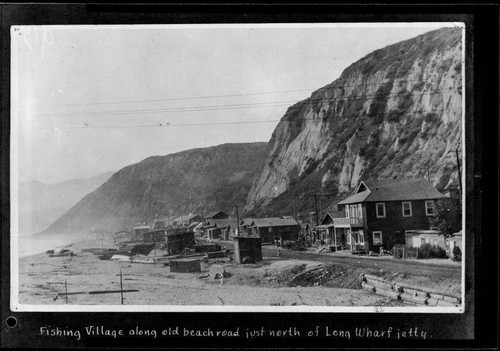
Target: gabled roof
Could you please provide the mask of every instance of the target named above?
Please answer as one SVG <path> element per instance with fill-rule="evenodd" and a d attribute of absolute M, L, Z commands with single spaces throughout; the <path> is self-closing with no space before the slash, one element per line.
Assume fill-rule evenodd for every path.
<path fill-rule="evenodd" d="M 272 217 L 270 218 L 256 218 L 252 220 L 251 226 L 260 227 L 286 226 L 298 226 L 298 222 L 294 219 L 285 218 L 287 219 L 285 219 L 276 217 Z"/>
<path fill-rule="evenodd" d="M 355 194 L 339 202 L 338 204 L 351 204 L 364 202 L 387 201 L 423 200 L 438 199 L 445 197 L 429 182 L 422 179 L 395 179 L 391 180 L 368 180 L 360 182 Z"/>
<path fill-rule="evenodd" d="M 198 215 L 192 214 L 190 215 L 184 215 L 173 218 L 172 221 L 188 221 L 196 217 L 200 217 Z"/>
<path fill-rule="evenodd" d="M 204 218 L 208 219 L 213 217 L 217 215 L 223 213 L 221 214 L 227 215 L 227 214 L 221 211 L 216 211 L 209 213 L 202 218 Z"/>
<path fill-rule="evenodd" d="M 255 218 L 245 218 L 240 221 L 240 225 L 244 226 L 247 225 L 245 226 L 250 226 L 252 223 L 254 219 Z"/>
<path fill-rule="evenodd" d="M 209 225 L 213 225 L 218 228 L 226 228 L 230 226 L 230 227 L 235 228 L 237 227 L 237 223 L 236 219 L 232 218 L 227 218 L 229 219 L 212 219 L 208 221 Z"/>

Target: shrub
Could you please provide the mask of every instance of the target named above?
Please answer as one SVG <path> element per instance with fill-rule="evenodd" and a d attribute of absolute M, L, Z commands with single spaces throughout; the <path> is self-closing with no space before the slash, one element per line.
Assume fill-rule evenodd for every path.
<path fill-rule="evenodd" d="M 418 251 L 418 257 L 419 259 L 432 258 L 445 258 L 446 256 L 446 251 L 442 248 L 438 246 L 433 246 L 429 243 L 421 245 Z"/>
<path fill-rule="evenodd" d="M 462 256 L 461 250 L 460 247 L 456 246 L 453 249 L 453 260 L 456 261 L 461 262 Z"/>

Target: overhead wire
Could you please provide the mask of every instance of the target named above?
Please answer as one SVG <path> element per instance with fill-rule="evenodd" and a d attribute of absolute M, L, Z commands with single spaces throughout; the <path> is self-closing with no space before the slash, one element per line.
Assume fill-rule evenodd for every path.
<path fill-rule="evenodd" d="M 270 91 L 265 92 L 243 93 L 233 94 L 211 95 L 188 97 L 167 98 L 155 99 L 125 100 L 119 101 L 76 103 L 68 104 L 42 105 L 38 107 L 60 107 L 79 106 L 106 105 L 140 103 L 151 102 L 174 101 L 204 99 L 219 98 L 234 97 L 251 96 L 266 95 L 286 93 L 310 91 L 315 92 L 325 88 L 339 88 L 337 89 L 364 86 L 382 85 L 393 82 L 393 83 L 410 82 L 421 82 L 421 79 L 394 79 L 373 83 L 352 84 L 340 85 L 335 84 L 341 84 L 341 77 L 339 79 L 320 88 L 296 89 L 292 90 Z M 438 80 L 440 81 L 447 79 L 453 79 L 453 77 L 445 77 Z M 427 79 L 426 82 L 435 81 L 439 81 L 434 79 Z"/>
<path fill-rule="evenodd" d="M 42 127 L 33 127 L 29 129 L 103 129 L 136 128 L 154 128 L 177 127 L 198 126 L 221 125 L 255 124 L 260 123 L 272 123 L 295 122 L 299 122 L 309 120 L 317 120 L 344 119 L 370 118 L 379 116 L 381 113 L 371 113 L 373 114 L 356 115 L 336 117 L 330 117 L 304 118 L 289 120 L 285 119 L 275 120 L 262 120 L 246 121 L 224 122 L 200 123 L 175 124 L 165 123 L 160 123 L 153 125 L 140 125 L 106 126 L 92 126 L 88 125 L 82 126 L 64 126 Z M 413 113 L 434 112 L 440 112 L 454 110 L 463 110 L 459 107 L 457 108 L 450 108 L 435 110 L 417 111 Z"/>
<path fill-rule="evenodd" d="M 406 96 L 408 92 L 406 93 L 372 94 L 362 96 L 364 97 L 348 98 L 308 98 L 298 102 L 294 100 L 290 101 L 262 102 L 242 104 L 212 105 L 181 107 L 175 107 L 169 108 L 133 110 L 98 111 L 94 111 L 71 113 L 47 113 L 39 114 L 40 117 L 76 117 L 99 116 L 107 116 L 156 113 L 179 112 L 193 112 L 222 110 L 242 109 L 260 107 L 280 107 L 284 105 L 316 102 L 321 101 L 332 103 L 339 102 L 345 102 L 369 100 L 373 100 L 399 96 Z M 410 95 L 425 95 L 438 94 L 438 92 L 449 93 L 456 93 L 448 88 L 436 89 L 435 90 L 417 93 L 410 93 Z"/>

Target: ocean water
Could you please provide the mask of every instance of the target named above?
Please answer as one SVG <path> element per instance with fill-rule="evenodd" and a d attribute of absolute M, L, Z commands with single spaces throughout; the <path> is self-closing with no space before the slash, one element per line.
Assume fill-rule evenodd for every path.
<path fill-rule="evenodd" d="M 27 234 L 18 236 L 19 257 L 24 257 L 42 253 L 46 252 L 48 250 L 60 248 L 65 246 L 86 240 L 82 237 L 70 236 L 59 235 L 37 234 Z M 11 244 L 14 239 L 16 238 L 11 238 Z"/>

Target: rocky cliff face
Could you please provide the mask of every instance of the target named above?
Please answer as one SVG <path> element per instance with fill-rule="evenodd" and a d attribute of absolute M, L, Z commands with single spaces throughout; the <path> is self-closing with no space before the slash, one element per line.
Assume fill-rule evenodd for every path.
<path fill-rule="evenodd" d="M 253 184 L 247 199 L 247 210 L 259 212 L 263 207 L 272 213 L 284 209 L 291 213 L 291 199 L 302 199 L 297 204 L 303 207 L 310 205 L 310 199 L 305 194 L 310 191 L 328 193 L 333 198 L 351 190 L 361 178 L 429 178 L 437 187 L 442 187 L 457 178 L 455 154 L 451 151 L 460 146 L 462 113 L 462 41 L 460 28 L 443 28 L 375 51 L 348 67 L 337 80 L 313 93 L 311 97 L 290 107 L 275 130 L 270 141 L 269 154 L 262 173 Z"/>
<path fill-rule="evenodd" d="M 108 181 L 84 198 L 49 227 L 45 232 L 83 232 L 95 229 L 99 231 L 113 231 L 132 228 L 137 222 L 151 221 L 156 214 L 164 216 L 187 214 L 191 212 L 199 214 L 217 210 L 225 211 L 230 215 L 237 204 L 243 207 L 253 180 L 262 171 L 263 163 L 267 154 L 266 143 L 241 144 L 228 144 L 202 149 L 195 149 L 164 156 L 156 156 L 148 158 L 139 163 L 128 166 L 115 173 Z"/>

